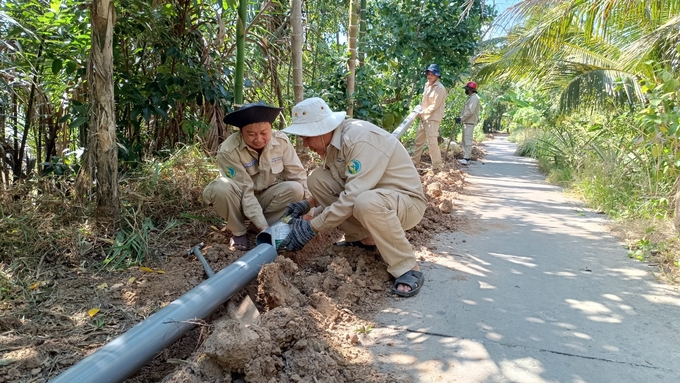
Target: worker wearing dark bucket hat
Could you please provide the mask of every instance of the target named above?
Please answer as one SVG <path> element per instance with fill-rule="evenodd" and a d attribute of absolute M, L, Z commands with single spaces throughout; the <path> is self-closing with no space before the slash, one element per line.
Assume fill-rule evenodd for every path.
<path fill-rule="evenodd" d="M 411 159 L 416 167 L 420 166 L 421 157 L 426 144 L 427 144 L 433 170 L 440 170 L 443 165 L 441 154 L 438 141 L 440 124 L 444 114 L 447 92 L 445 88 L 439 80 L 441 73 L 438 64 L 430 64 L 424 72 L 426 76 L 427 80 L 424 87 L 421 105 L 421 111 L 418 116 L 420 118 L 420 122 L 415 139 L 415 147 Z"/>
<path fill-rule="evenodd" d="M 440 69 L 438 65 L 436 64 L 430 64 L 427 69 L 423 72 L 423 74 L 427 74 L 427 72 L 430 72 L 439 78 L 441 77 Z"/>
<path fill-rule="evenodd" d="M 220 175 L 203 190 L 203 201 L 214 206 L 220 216 L 227 222 L 226 226 L 232 232 L 231 245 L 237 250 L 245 250 L 249 248 L 248 242 L 246 220 L 250 221 L 255 230 L 263 230 L 282 218 L 285 208 L 289 203 L 301 200 L 309 195 L 306 171 L 297 155 L 294 147 L 284 132 L 272 131 L 272 124 L 283 109 L 259 103 L 243 105 L 240 109 L 225 116 L 224 122 L 240 129 L 232 134 L 220 145 L 216 157 Z"/>
<path fill-rule="evenodd" d="M 412 163 L 406 150 L 396 137 L 370 122 L 356 119 L 345 119 L 345 112 L 333 112 L 322 98 L 309 98 L 297 104 L 292 111 L 292 124 L 284 132 L 300 136 L 304 141 L 305 146 L 318 154 L 324 161 L 324 165 L 311 172 L 308 181 L 312 197 L 304 201 L 291 204 L 290 233 L 278 247 L 291 251 L 299 251 L 319 232 L 339 227 L 344 233 L 346 241 L 335 244 L 339 246 L 353 246 L 368 250 L 377 248 L 387 265 L 387 271 L 395 277 L 392 291 L 399 296 L 412 296 L 418 293 L 424 282 L 423 275 L 420 271 L 412 248 L 403 232 L 415 226 L 421 221 L 427 205 L 419 175 Z M 294 212 L 299 205 L 305 210 L 318 205 L 313 220 L 300 219 L 301 214 Z"/>

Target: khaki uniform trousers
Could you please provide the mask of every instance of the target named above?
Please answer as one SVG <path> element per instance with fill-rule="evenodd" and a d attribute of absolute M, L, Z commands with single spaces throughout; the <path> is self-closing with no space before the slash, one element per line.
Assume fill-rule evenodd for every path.
<path fill-rule="evenodd" d="M 470 159 L 473 143 L 473 134 L 475 126 L 474 124 L 463 124 L 462 144 L 463 154 L 463 159 Z"/>
<path fill-rule="evenodd" d="M 411 157 L 411 158 L 416 166 L 420 163 L 421 157 L 424 150 L 425 143 L 427 143 L 429 152 L 431 159 L 433 169 L 440 169 L 442 166 L 442 159 L 440 149 L 438 143 L 440 121 L 421 121 L 420 125 L 415 138 L 415 149 Z"/>
<path fill-rule="evenodd" d="M 395 190 L 381 189 L 373 189 L 361 193 L 356 199 L 352 215 L 338 227 L 345 232 L 345 241 L 359 241 L 369 236 L 373 238 L 383 259 L 388 266 L 387 270 L 393 277 L 397 278 L 413 268 L 416 264 L 416 258 L 411 246 L 406 238 L 405 231 L 415 226 L 421 221 L 426 209 L 426 202 Z M 340 194 L 345 190 L 345 186 L 334 179 L 329 170 L 319 168 L 312 172 L 308 179 L 308 186 L 312 195 L 321 206 L 326 207 L 338 200 Z"/>
<path fill-rule="evenodd" d="M 242 192 L 237 185 L 226 177 L 220 176 L 207 185 L 203 192 L 203 201 L 215 207 L 220 216 L 227 221 L 226 225 L 235 237 L 246 234 L 247 230 L 245 223 L 246 218 L 242 204 Z M 274 185 L 257 194 L 256 197 L 261 207 L 266 221 L 270 225 L 281 219 L 286 207 L 289 203 L 302 200 L 304 196 L 304 190 L 300 182 L 286 181 Z"/>

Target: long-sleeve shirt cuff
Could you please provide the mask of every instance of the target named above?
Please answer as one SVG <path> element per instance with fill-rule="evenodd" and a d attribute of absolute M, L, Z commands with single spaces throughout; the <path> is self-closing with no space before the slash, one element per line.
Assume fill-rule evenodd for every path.
<path fill-rule="evenodd" d="M 270 226 L 264 217 L 265 216 L 260 216 L 252 219 L 251 220 L 255 226 L 259 229 L 262 229 L 263 227 Z"/>

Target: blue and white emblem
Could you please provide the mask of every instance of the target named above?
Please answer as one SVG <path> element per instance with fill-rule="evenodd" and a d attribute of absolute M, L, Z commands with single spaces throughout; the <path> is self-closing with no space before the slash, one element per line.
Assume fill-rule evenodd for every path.
<path fill-rule="evenodd" d="M 348 170 L 350 174 L 357 174 L 361 169 L 361 164 L 358 160 L 354 159 L 348 163 Z"/>

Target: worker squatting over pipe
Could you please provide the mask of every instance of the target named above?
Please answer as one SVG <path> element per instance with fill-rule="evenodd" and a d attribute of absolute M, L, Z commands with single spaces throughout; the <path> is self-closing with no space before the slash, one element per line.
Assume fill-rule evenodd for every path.
<path fill-rule="evenodd" d="M 50 381 L 52 383 L 118 383 L 123 381 L 152 359 L 162 350 L 172 344 L 194 326 L 189 320 L 197 318 L 205 318 L 257 276 L 262 266 L 273 261 L 277 254 L 275 247 L 266 243 L 261 243 L 238 260 L 211 277 L 145 320 L 90 355 Z"/>

